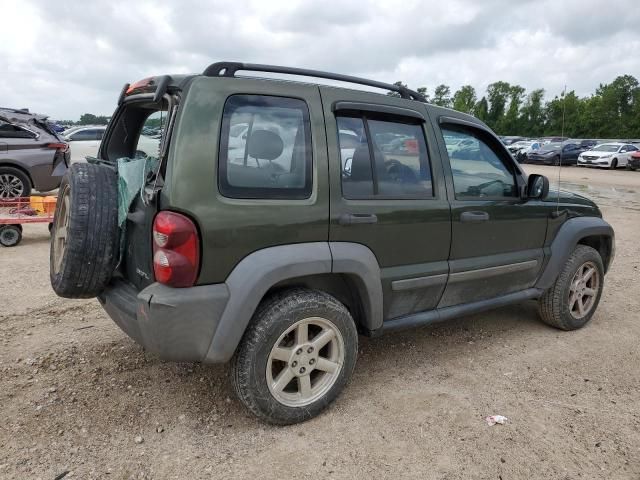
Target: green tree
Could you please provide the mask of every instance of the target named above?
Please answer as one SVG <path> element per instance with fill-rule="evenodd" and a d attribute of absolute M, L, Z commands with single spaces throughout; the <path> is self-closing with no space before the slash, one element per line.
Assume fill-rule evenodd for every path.
<path fill-rule="evenodd" d="M 545 127 L 545 134 L 554 136 L 577 137 L 589 136 L 585 130 L 582 123 L 583 105 L 583 100 L 578 97 L 573 90 L 564 95 L 564 93 L 547 103 L 547 121 Z"/>
<path fill-rule="evenodd" d="M 509 93 L 509 106 L 503 118 L 498 122 L 498 130 L 505 135 L 516 135 L 520 133 L 521 127 L 519 115 L 522 102 L 524 97 L 525 89 L 518 85 L 511 85 Z"/>
<path fill-rule="evenodd" d="M 450 87 L 444 84 L 441 84 L 436 87 L 434 91 L 434 95 L 431 101 L 433 104 L 444 107 L 451 107 L 451 95 L 450 97 L 451 92 Z"/>
<path fill-rule="evenodd" d="M 419 87 L 417 90 L 417 92 L 423 96 L 427 102 L 431 101 L 427 92 L 427 87 L 422 86 L 424 87 Z"/>
<path fill-rule="evenodd" d="M 477 118 L 482 121 L 486 123 L 488 119 L 489 113 L 488 101 L 484 95 L 476 104 L 474 108 L 474 113 Z"/>
<path fill-rule="evenodd" d="M 503 119 L 511 91 L 511 87 L 509 83 L 502 81 L 491 83 L 487 88 L 487 98 L 489 105 L 487 123 L 491 128 L 496 129 L 500 124 Z"/>
<path fill-rule="evenodd" d="M 453 97 L 453 109 L 460 111 L 465 113 L 472 114 L 477 101 L 475 89 L 470 85 L 463 85 L 460 89 L 456 91 Z"/>
<path fill-rule="evenodd" d="M 526 98 L 520 112 L 520 118 L 521 134 L 527 136 L 540 136 L 544 133 L 545 114 L 543 102 L 544 94 L 545 93 L 544 89 L 535 89 Z"/>
<path fill-rule="evenodd" d="M 86 114 L 81 115 L 79 122 L 76 123 L 79 125 L 107 125 L 109 120 L 107 116 L 98 116 L 88 113 L 84 113 Z"/>

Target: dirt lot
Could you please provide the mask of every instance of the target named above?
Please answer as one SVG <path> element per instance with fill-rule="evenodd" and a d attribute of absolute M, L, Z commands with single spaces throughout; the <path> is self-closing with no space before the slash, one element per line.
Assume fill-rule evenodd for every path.
<path fill-rule="evenodd" d="M 607 280 L 601 305 L 589 327 L 574 333 L 559 332 L 538 322 L 534 302 L 374 340 L 363 339 L 354 379 L 329 412 L 305 424 L 281 429 L 264 425 L 245 412 L 230 390 L 226 367 L 165 363 L 144 352 L 109 320 L 95 301 L 65 301 L 54 296 L 48 284 L 48 234 L 45 226 L 26 227 L 23 244 L 13 249 L 0 249 L 0 306 L 0 479 L 52 479 L 69 470 L 65 479 L 230 478 L 305 478 L 572 479 L 577 478 L 640 479 L 640 235 L 640 172 L 609 172 L 563 168 L 564 185 L 594 197 L 617 232 L 617 258 Z M 509 417 L 507 425 L 486 426 L 484 416 L 497 413 Z M 553 167 L 528 168 L 556 178 Z"/>

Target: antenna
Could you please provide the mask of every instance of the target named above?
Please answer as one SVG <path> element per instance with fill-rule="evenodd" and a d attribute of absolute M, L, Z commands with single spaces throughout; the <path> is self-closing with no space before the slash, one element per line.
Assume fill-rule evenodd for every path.
<path fill-rule="evenodd" d="M 562 124 L 561 125 L 561 134 L 559 162 L 558 175 L 557 200 L 556 217 L 560 216 L 559 215 L 560 195 L 561 170 L 562 166 L 562 162 L 564 135 L 564 129 L 566 106 L 566 90 L 567 88 L 565 84 L 563 94 Z"/>

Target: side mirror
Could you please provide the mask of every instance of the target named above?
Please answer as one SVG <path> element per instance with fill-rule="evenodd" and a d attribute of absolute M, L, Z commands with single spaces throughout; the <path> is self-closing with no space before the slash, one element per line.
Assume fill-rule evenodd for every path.
<path fill-rule="evenodd" d="M 549 190 L 549 181 L 547 177 L 542 175 L 535 174 L 531 174 L 528 178 L 527 189 L 527 199 L 543 199 L 547 197 Z"/>

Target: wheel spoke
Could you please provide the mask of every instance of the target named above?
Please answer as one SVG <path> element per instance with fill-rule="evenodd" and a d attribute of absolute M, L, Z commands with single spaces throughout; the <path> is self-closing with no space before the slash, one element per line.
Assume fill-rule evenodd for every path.
<path fill-rule="evenodd" d="M 595 268 L 590 267 L 587 271 L 583 273 L 582 278 L 585 283 L 590 280 L 593 275 L 595 272 Z"/>
<path fill-rule="evenodd" d="M 295 376 L 293 372 L 290 368 L 286 367 L 279 373 L 277 377 L 274 381 L 272 387 L 276 392 L 282 392 L 284 389 L 291 381 Z"/>
<path fill-rule="evenodd" d="M 337 363 L 321 357 L 319 357 L 316 363 L 315 368 L 322 371 L 330 373 L 335 373 L 339 369 L 340 365 Z"/>
<path fill-rule="evenodd" d="M 309 375 L 305 375 L 298 378 L 299 390 L 300 395 L 304 398 L 309 398 L 311 395 L 311 380 Z"/>
<path fill-rule="evenodd" d="M 296 345 L 300 345 L 304 344 L 308 342 L 308 324 L 306 323 L 300 323 L 296 329 L 296 335 L 295 333 L 296 341 Z"/>
<path fill-rule="evenodd" d="M 311 341 L 311 342 L 316 350 L 320 350 L 335 337 L 335 333 L 331 330 L 327 329 L 328 330 L 324 330 Z"/>
<path fill-rule="evenodd" d="M 596 295 L 596 291 L 595 289 L 587 288 L 582 293 L 586 296 L 592 297 Z"/>
<path fill-rule="evenodd" d="M 570 297 L 569 302 L 569 310 L 571 311 L 575 310 L 574 309 L 575 304 L 578 299 L 577 294 L 574 292 L 573 292 Z"/>
<path fill-rule="evenodd" d="M 272 352 L 272 358 L 275 360 L 279 360 L 284 362 L 288 362 L 291 356 L 293 349 L 289 348 L 280 347 L 276 347 Z"/>
<path fill-rule="evenodd" d="M 583 316 L 585 313 L 585 309 L 583 301 L 581 298 L 578 298 L 577 302 L 578 306 L 578 310 L 580 315 Z"/>

